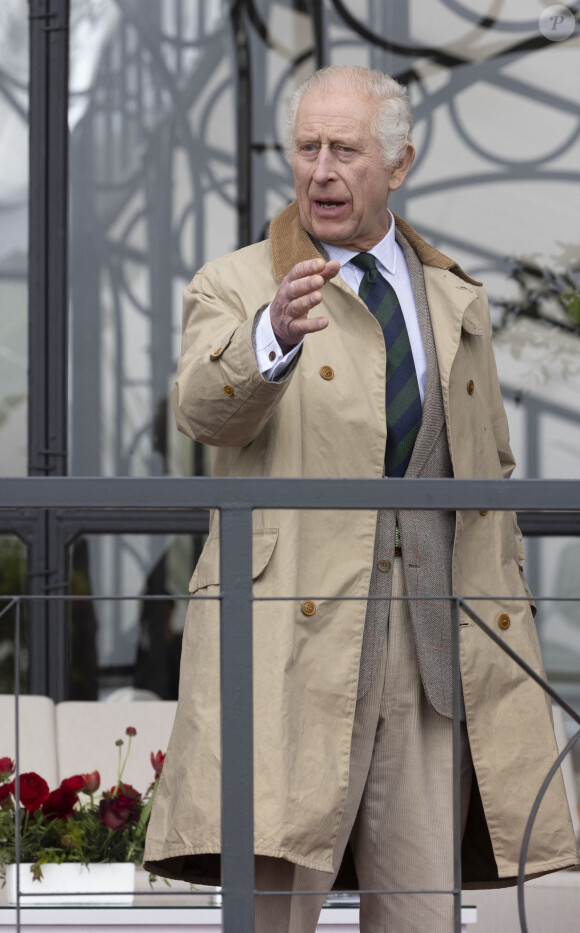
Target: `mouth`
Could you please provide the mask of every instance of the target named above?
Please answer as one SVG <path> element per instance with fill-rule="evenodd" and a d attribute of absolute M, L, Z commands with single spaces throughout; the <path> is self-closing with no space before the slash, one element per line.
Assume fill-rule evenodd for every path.
<path fill-rule="evenodd" d="M 313 204 L 315 205 L 317 212 L 325 214 L 332 214 L 341 211 L 345 206 L 346 202 L 331 200 L 314 200 Z"/>

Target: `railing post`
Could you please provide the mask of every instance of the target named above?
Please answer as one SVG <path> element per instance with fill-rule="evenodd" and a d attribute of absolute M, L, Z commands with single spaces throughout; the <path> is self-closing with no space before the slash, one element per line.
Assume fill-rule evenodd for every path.
<path fill-rule="evenodd" d="M 223 932 L 228 933 L 254 933 L 254 851 L 252 647 L 252 510 L 247 505 L 225 504 L 220 509 L 220 552 L 221 606 L 220 620 L 221 690 L 222 805 L 221 810 Z"/>
<path fill-rule="evenodd" d="M 452 732 L 453 756 L 453 853 L 454 923 L 453 929 L 455 933 L 461 933 L 461 892 L 462 888 L 461 865 L 461 736 L 460 728 L 461 698 L 460 651 L 460 600 L 456 598 L 453 603 L 452 622 L 452 669 L 453 673 L 452 692 L 452 707 L 453 711 Z"/>

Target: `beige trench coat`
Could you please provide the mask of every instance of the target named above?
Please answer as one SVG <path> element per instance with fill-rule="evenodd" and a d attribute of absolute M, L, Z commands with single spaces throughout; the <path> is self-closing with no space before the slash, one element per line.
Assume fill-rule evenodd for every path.
<path fill-rule="evenodd" d="M 385 352 L 381 328 L 356 294 L 338 277 L 324 286 L 321 311 L 331 322 L 326 330 L 308 337 L 294 366 L 283 381 L 270 383 L 257 370 L 251 334 L 257 310 L 274 297 L 279 282 L 295 263 L 318 254 L 299 222 L 295 202 L 272 222 L 270 239 L 203 266 L 185 292 L 182 355 L 173 397 L 179 430 L 211 446 L 214 476 L 382 477 L 385 443 Z M 365 597 L 368 592 L 376 524 L 375 511 L 255 511 L 254 517 L 253 570 L 254 596 L 289 596 L 288 602 L 254 603 L 255 851 L 330 872 L 332 853 L 347 791 L 350 747 L 366 601 L 338 602 L 325 597 Z M 465 616 L 461 630 L 461 668 L 469 737 L 480 795 L 475 793 L 465 844 L 466 880 L 496 882 L 515 877 L 524 825 L 538 789 L 557 753 L 548 701 L 540 690 Z M 219 646 L 218 604 L 214 601 L 191 601 L 184 638 L 178 710 L 147 838 L 146 867 L 160 875 L 218 882 L 220 841 Z M 489 313 L 484 290 L 397 218 L 397 223 L 422 260 L 438 358 L 452 462 L 456 477 L 508 478 L 514 465 L 492 351 Z M 508 597 L 527 595 L 520 535 L 512 512 L 458 512 L 452 574 L 455 594 L 498 597 L 473 604 L 486 621 L 539 672 L 543 668 L 530 603 L 509 601 Z M 540 809 L 529 852 L 528 874 L 551 871 L 575 864 L 575 847 L 562 780 L 558 773 Z M 219 549 L 216 518 L 189 587 L 193 595 L 215 595 L 219 590 Z M 497 627 L 501 613 L 510 615 L 509 629 Z M 315 601 L 315 614 L 305 614 L 303 602 Z"/>

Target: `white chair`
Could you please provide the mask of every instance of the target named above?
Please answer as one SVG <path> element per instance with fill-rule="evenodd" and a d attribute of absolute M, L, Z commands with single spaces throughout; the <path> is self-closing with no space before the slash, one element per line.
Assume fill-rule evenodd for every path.
<path fill-rule="evenodd" d="M 25 695 L 19 697 L 19 748 L 20 754 L 19 767 L 20 773 L 37 772 L 48 784 L 51 791 L 59 785 L 56 748 L 55 705 L 51 699 L 43 696 Z M 0 698 L 0 757 L 8 757 L 14 760 L 16 756 L 15 727 L 15 696 L 3 694 Z"/>
<path fill-rule="evenodd" d="M 120 750 L 123 759 L 127 750 L 129 738 L 126 734 L 127 727 L 135 727 L 137 734 L 132 740 L 131 752 L 123 776 L 123 781 L 133 786 L 143 794 L 154 778 L 155 774 L 150 760 L 151 752 L 166 751 L 178 703 L 171 701 L 159 701 L 123 703 L 68 701 L 59 703 L 56 708 L 56 744 L 59 775 L 61 779 L 80 773 L 86 773 L 99 770 L 101 778 L 101 791 L 109 789 L 116 784 L 117 776 L 119 749 L 115 744 L 118 739 L 124 740 Z"/>

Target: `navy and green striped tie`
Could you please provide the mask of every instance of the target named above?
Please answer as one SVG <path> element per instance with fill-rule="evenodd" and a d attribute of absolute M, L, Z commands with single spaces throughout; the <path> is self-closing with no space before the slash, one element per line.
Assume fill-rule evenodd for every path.
<path fill-rule="evenodd" d="M 379 322 L 383 330 L 387 354 L 386 377 L 386 405 L 387 439 L 385 458 L 385 471 L 387 476 L 396 477 L 404 476 L 410 461 L 415 441 L 421 425 L 422 408 L 416 371 L 405 321 L 395 290 L 378 271 L 374 256 L 369 253 L 360 253 L 350 261 L 365 272 L 359 288 L 359 295 Z"/>

